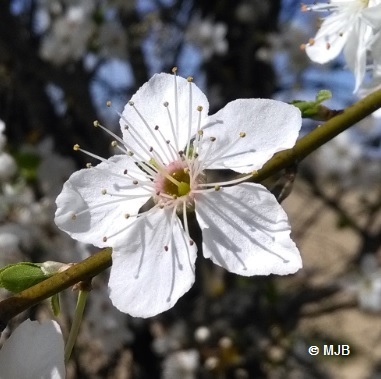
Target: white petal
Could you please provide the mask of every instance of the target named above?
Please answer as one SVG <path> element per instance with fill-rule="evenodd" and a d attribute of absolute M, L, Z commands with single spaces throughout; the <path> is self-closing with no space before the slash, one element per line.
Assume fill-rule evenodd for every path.
<path fill-rule="evenodd" d="M 218 169 L 227 168 L 242 173 L 253 171 L 261 168 L 265 162 L 277 152 L 294 146 L 301 126 L 301 115 L 299 109 L 291 105 L 279 101 L 264 99 L 239 99 L 229 103 L 222 109 L 208 119 L 208 125 L 203 131 L 202 148 L 199 152 L 199 158 L 208 169 Z M 243 131 L 246 135 L 243 139 L 239 136 Z M 210 136 L 217 139 L 213 142 L 209 141 Z M 208 145 L 211 145 L 210 151 Z"/>
<path fill-rule="evenodd" d="M 364 9 L 361 14 L 362 19 L 373 28 L 375 32 L 380 30 L 381 28 L 381 4 L 375 6 Z"/>
<path fill-rule="evenodd" d="M 127 104 L 124 109 L 123 116 L 120 121 L 124 139 L 131 147 L 131 149 L 145 159 L 149 159 L 151 155 L 147 150 L 151 147 L 162 156 L 164 163 L 168 163 L 168 147 L 164 140 L 169 140 L 176 150 L 184 150 L 189 136 L 195 134 L 197 128 L 199 113 L 196 107 L 203 106 L 202 114 L 204 118 L 208 115 L 209 104 L 207 98 L 195 84 L 191 84 L 185 79 L 181 77 L 176 77 L 177 85 L 177 90 L 178 112 L 176 117 L 175 96 L 175 79 L 173 75 L 162 73 L 155 75 L 146 83 L 142 86 L 132 98 L 133 106 Z M 134 138 L 137 134 L 132 129 L 138 132 L 141 137 L 139 142 L 144 144 L 145 150 L 140 146 Z M 156 125 L 159 126 L 164 138 L 160 136 L 159 132 L 154 130 Z M 168 112 L 169 109 L 174 127 L 172 128 Z M 163 104 L 166 102 L 170 103 L 167 109 Z M 126 131 L 125 124 L 132 126 Z M 176 118 L 179 122 L 176 128 Z M 175 130 L 175 135 L 171 130 Z M 140 112 L 140 116 L 136 111 Z M 189 124 L 191 127 L 189 131 Z"/>
<path fill-rule="evenodd" d="M 276 274 L 283 275 L 293 273 L 302 267 L 300 253 L 290 237 L 290 228 L 286 214 L 271 193 L 262 185 L 250 183 L 245 183 L 231 187 L 223 188 L 219 191 L 196 195 L 196 216 L 202 230 L 203 240 L 203 253 L 206 258 L 211 258 L 213 262 L 234 273 L 246 276 Z"/>
<path fill-rule="evenodd" d="M 362 23 L 356 23 L 355 27 L 353 28 L 351 32 L 344 50 L 345 59 L 350 70 L 354 73 L 355 77 L 355 87 L 354 92 L 357 91 L 365 75 L 366 68 L 367 42 L 370 36 L 370 28 L 366 24 Z"/>
<path fill-rule="evenodd" d="M 139 180 L 145 180 L 145 175 L 127 155 L 116 155 L 94 167 L 75 172 L 64 185 L 62 192 L 56 199 L 57 209 L 55 216 L 55 222 L 59 228 L 66 232 L 73 238 L 79 241 L 92 244 L 99 247 L 112 246 L 113 240 L 119 237 L 119 235 L 104 242 L 103 237 L 113 235 L 130 223 L 134 221 L 135 217 L 125 218 L 126 214 L 137 214 L 142 205 L 150 198 L 151 194 L 133 183 L 131 178 L 123 173 L 126 169 L 130 172 Z M 103 190 L 108 192 L 102 195 Z M 72 219 L 75 213 L 76 218 Z"/>
<path fill-rule="evenodd" d="M 50 379 L 58 379 L 65 378 L 64 353 L 64 344 L 60 328 L 56 322 L 51 320 L 40 323 L 36 321 L 26 320 L 13 332 L 11 336 L 6 342 L 0 352 L 0 379 L 18 379 L 27 378 Z"/>
<path fill-rule="evenodd" d="M 349 34 L 356 19 L 353 16 L 353 12 L 338 12 L 331 15 L 324 20 L 314 39 L 314 45 L 306 45 L 306 53 L 312 61 L 322 64 L 329 62 L 339 55 L 348 39 Z"/>
<path fill-rule="evenodd" d="M 176 215 L 174 215 L 173 231 L 171 228 L 172 210 L 159 209 L 146 217 L 141 217 L 130 228 L 125 243 L 114 247 L 112 255 L 113 263 L 111 269 L 109 284 L 110 292 L 110 297 L 114 305 L 121 311 L 137 317 L 151 317 L 171 308 L 183 294 L 187 292 L 194 283 L 195 269 L 194 265 L 197 249 L 194 243 L 191 247 Z M 164 250 L 164 246 L 168 246 L 168 250 Z"/>

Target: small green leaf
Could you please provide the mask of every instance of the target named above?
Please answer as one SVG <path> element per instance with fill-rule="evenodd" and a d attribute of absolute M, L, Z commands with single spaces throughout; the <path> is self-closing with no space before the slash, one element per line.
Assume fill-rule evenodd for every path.
<path fill-rule="evenodd" d="M 59 316 L 60 312 L 60 301 L 59 294 L 57 293 L 52 296 L 50 300 L 51 301 L 51 305 L 53 312 L 56 317 Z"/>
<path fill-rule="evenodd" d="M 316 102 L 320 104 L 321 103 L 332 98 L 332 95 L 331 91 L 327 90 L 320 90 L 317 95 L 316 98 Z"/>
<path fill-rule="evenodd" d="M 335 116 L 339 111 L 334 111 L 321 104 L 323 102 L 331 98 L 333 94 L 328 90 L 320 90 L 317 94 L 314 101 L 310 101 L 296 100 L 289 102 L 298 108 L 301 112 L 303 118 L 309 118 L 317 120 L 322 120 L 326 121 L 331 118 Z"/>
<path fill-rule="evenodd" d="M 26 262 L 20 262 L 22 263 L 12 264 L 4 267 L 0 269 L 0 286 L 12 292 L 17 293 L 34 285 L 46 279 L 48 276 L 44 274 L 39 265 L 34 263 Z"/>

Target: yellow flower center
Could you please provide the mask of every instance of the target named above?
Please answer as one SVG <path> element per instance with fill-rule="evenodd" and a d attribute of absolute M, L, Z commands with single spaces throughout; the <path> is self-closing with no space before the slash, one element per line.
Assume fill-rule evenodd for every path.
<path fill-rule="evenodd" d="M 177 169 L 169 174 L 173 180 L 169 179 L 170 178 L 165 178 L 163 188 L 163 192 L 171 196 L 178 197 L 187 195 L 190 191 L 190 178 L 189 174 L 186 170 L 182 169 Z"/>

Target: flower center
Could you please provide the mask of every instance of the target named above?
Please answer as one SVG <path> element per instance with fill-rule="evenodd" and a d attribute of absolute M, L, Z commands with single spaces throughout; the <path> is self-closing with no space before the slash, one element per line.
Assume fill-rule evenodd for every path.
<path fill-rule="evenodd" d="M 174 198 L 185 196 L 189 194 L 191 190 L 190 181 L 191 183 L 189 171 L 185 162 L 180 160 L 172 162 L 166 166 L 158 168 L 158 172 L 156 177 L 154 181 L 155 183 L 155 189 L 158 193 L 167 195 Z"/>
<path fill-rule="evenodd" d="M 190 177 L 188 172 L 186 172 L 186 169 L 179 169 L 167 174 L 173 179 L 172 181 L 169 177 L 165 177 L 162 191 L 168 195 L 178 197 L 187 195 L 190 191 Z"/>

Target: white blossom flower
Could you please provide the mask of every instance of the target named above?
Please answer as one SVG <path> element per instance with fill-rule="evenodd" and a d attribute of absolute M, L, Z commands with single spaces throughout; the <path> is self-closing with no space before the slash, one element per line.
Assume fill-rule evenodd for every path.
<path fill-rule="evenodd" d="M 69 7 L 66 13 L 55 20 L 50 31 L 43 37 L 40 49 L 40 55 L 42 59 L 49 61 L 57 65 L 61 65 L 73 60 L 76 61 L 83 57 L 89 41 L 95 30 L 95 24 L 91 17 L 91 7 L 85 6 L 90 4 L 90 2 L 84 2 L 81 5 Z"/>
<path fill-rule="evenodd" d="M 332 13 L 324 19 L 319 30 L 314 38 L 305 46 L 306 52 L 312 61 L 323 64 L 335 58 L 344 50 L 345 59 L 348 66 L 354 74 L 356 79 L 355 90 L 356 92 L 364 77 L 366 68 L 367 52 L 375 31 L 381 27 L 381 0 L 333 0 L 326 3 L 320 3 L 312 5 L 304 5 L 302 9 L 322 12 L 331 11 Z"/>
<path fill-rule="evenodd" d="M 3 347 L 0 351 L 0 379 L 16 379 L 29 378 L 56 379 L 65 378 L 64 353 L 64 344 L 60 328 L 54 320 L 45 321 L 41 324 L 37 321 L 26 320 L 13 332 L 11 336 L 5 343 Z"/>
<path fill-rule="evenodd" d="M 208 116 L 208 102 L 201 90 L 189 79 L 163 73 L 154 76 L 138 90 L 126 106 L 120 120 L 124 139 L 113 134 L 115 147 L 124 153 L 107 159 L 85 152 L 102 161 L 99 165 L 75 172 L 65 184 L 57 200 L 56 224 L 75 239 L 101 247 L 111 246 L 113 262 L 109 281 L 110 297 L 117 308 L 134 316 L 149 317 L 171 308 L 193 284 L 195 275 L 196 246 L 189 233 L 187 213 L 194 210 L 203 235 L 203 255 L 233 273 L 246 276 L 276 274 L 282 275 L 296 272 L 302 266 L 299 252 L 291 238 L 287 216 L 272 194 L 260 184 L 243 183 L 276 152 L 293 146 L 301 126 L 300 111 L 292 106 L 275 100 L 259 99 L 240 99 L 232 102 L 213 116 Z M 230 169 L 242 174 L 239 179 L 224 182 L 208 183 L 206 173 L 208 169 Z M 138 212 L 151 197 L 154 204 L 149 210 Z M 96 122 L 95 125 L 108 130 Z"/>

